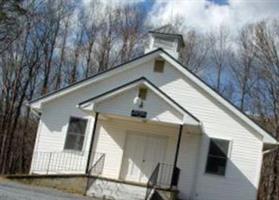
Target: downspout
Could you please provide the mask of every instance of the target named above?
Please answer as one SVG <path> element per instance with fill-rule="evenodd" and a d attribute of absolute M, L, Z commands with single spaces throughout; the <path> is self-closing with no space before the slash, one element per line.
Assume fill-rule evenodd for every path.
<path fill-rule="evenodd" d="M 266 150 L 262 152 L 263 156 L 272 152 L 278 149 L 278 147 L 274 147 L 274 148 L 267 150 Z M 277 145 L 278 145 L 278 144 L 277 143 Z"/>

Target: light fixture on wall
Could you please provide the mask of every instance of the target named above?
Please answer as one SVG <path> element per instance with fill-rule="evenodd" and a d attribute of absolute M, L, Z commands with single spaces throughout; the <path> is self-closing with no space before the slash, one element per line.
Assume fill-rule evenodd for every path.
<path fill-rule="evenodd" d="M 133 103 L 135 105 L 139 107 L 139 108 L 143 108 L 143 100 L 139 97 L 138 96 L 134 98 Z"/>

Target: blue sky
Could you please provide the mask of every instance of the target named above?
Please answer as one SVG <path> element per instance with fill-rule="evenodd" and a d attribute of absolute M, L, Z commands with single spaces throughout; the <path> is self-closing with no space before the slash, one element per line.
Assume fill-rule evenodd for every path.
<path fill-rule="evenodd" d="M 215 3 L 219 5 L 227 5 L 228 3 L 228 1 L 226 0 L 208 0 Z"/>
<path fill-rule="evenodd" d="M 229 3 L 228 0 L 208 0 L 206 1 L 212 2 L 219 5 L 227 5 Z M 151 8 L 155 2 L 154 0 L 145 0 L 142 2 L 139 3 L 144 3 L 146 6 L 147 7 Z"/>

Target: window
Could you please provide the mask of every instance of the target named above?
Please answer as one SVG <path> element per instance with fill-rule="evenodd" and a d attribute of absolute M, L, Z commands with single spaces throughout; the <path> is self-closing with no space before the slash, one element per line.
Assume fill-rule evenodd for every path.
<path fill-rule="evenodd" d="M 163 73 L 164 69 L 164 67 L 165 61 L 163 60 L 155 60 L 154 67 L 154 72 Z"/>
<path fill-rule="evenodd" d="M 229 146 L 229 141 L 225 140 L 217 139 L 211 139 L 210 142 L 207 160 L 206 169 L 206 173 L 221 175 L 225 175 L 226 166 L 227 162 L 227 158 Z"/>
<path fill-rule="evenodd" d="M 87 121 L 86 119 L 77 118 L 75 117 L 71 117 L 70 120 L 68 129 L 67 134 L 65 145 L 64 149 L 69 150 L 75 150 L 80 151 L 82 150 L 85 134 L 86 129 Z"/>
<path fill-rule="evenodd" d="M 139 89 L 138 97 L 143 100 L 146 100 L 147 92 L 147 88 L 142 87 L 140 88 Z"/>

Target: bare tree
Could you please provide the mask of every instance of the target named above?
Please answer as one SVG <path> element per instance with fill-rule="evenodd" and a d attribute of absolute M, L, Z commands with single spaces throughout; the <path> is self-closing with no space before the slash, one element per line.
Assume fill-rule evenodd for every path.
<path fill-rule="evenodd" d="M 46 94 L 49 90 L 50 83 L 52 70 L 52 64 L 53 60 L 54 52 L 56 45 L 58 34 L 60 30 L 61 21 L 64 15 L 64 8 L 63 1 L 60 1 L 48 0 L 41 15 L 41 26 L 39 30 L 36 30 L 39 38 L 41 38 L 41 43 L 43 46 L 43 68 L 42 66 L 43 76 L 41 94 Z"/>
<path fill-rule="evenodd" d="M 70 71 L 70 75 L 68 79 L 68 83 L 70 84 L 76 82 L 78 78 L 78 69 L 80 62 L 80 58 L 81 50 L 83 47 L 83 42 L 82 44 L 84 32 L 83 28 L 82 30 L 81 28 L 79 32 L 77 32 L 75 42 L 74 52 L 72 65 Z"/>
<path fill-rule="evenodd" d="M 200 34 L 193 30 L 189 30 L 186 34 L 184 34 L 185 47 L 181 50 L 180 55 L 180 59 L 182 63 L 186 66 L 193 72 L 200 75 L 203 73 L 206 67 L 206 64 L 208 52 L 209 47 L 207 38 L 202 34 L 200 32 Z"/>
<path fill-rule="evenodd" d="M 55 74 L 55 84 L 54 89 L 56 90 L 60 88 L 62 83 L 62 75 L 63 67 L 65 64 L 66 45 L 66 44 L 68 36 L 69 26 L 70 20 L 70 16 L 68 16 L 63 20 L 64 24 L 64 29 L 62 35 L 61 33 L 62 40 L 59 63 L 56 70 L 57 70 Z"/>
<path fill-rule="evenodd" d="M 55 2 L 51 0 L 43 2 L 35 3 L 31 11 L 32 14 L 24 26 L 24 33 L 17 38 L 14 43 L 9 44 L 7 49 L 0 59 L 0 83 L 1 87 L 0 96 L 0 125 L 1 129 L 0 138 L 1 145 L 0 152 L 1 173 L 27 172 L 30 161 L 35 135 L 35 120 L 30 113 L 30 109 L 24 105 L 24 102 L 33 98 L 37 92 L 44 94 L 51 90 L 60 88 L 64 81 L 70 79 L 70 83 L 75 81 L 79 78 L 78 73 L 81 72 L 81 62 L 86 59 L 86 65 L 88 70 L 91 66 L 92 62 L 92 56 L 95 56 L 97 63 L 99 63 L 99 70 L 104 70 L 117 60 L 117 56 L 113 57 L 112 49 L 115 44 L 116 38 L 119 37 L 116 26 L 120 26 L 117 22 L 117 14 L 114 10 L 109 16 L 99 16 L 99 24 L 91 23 L 87 23 L 80 29 L 73 29 L 69 32 L 72 20 L 63 1 Z M 77 35 L 75 43 L 71 43 L 71 48 L 67 48 L 67 38 L 73 39 L 73 35 Z M 63 74 L 63 70 L 67 68 L 71 71 L 68 78 Z M 94 49 L 94 43 L 98 41 L 98 47 Z M 66 56 L 72 53 L 74 55 L 71 59 Z M 82 54 L 87 51 L 86 56 Z M 119 49 L 114 52 L 121 52 Z M 98 51 L 100 46 L 102 51 Z"/>
<path fill-rule="evenodd" d="M 274 124 L 274 132 L 279 134 L 279 47 L 278 43 L 279 39 L 279 35 L 274 29 L 279 22 L 274 20 L 272 25 L 265 22 L 261 22 L 255 26 L 255 38 L 254 47 L 255 45 L 257 59 L 260 64 L 258 70 L 259 70 L 258 77 L 260 78 L 263 88 L 257 88 L 265 91 L 262 93 L 266 98 L 267 102 L 265 102 L 266 106 L 270 108 L 266 114 L 270 116 L 271 112 L 274 120 L 273 126 Z"/>
<path fill-rule="evenodd" d="M 216 82 L 215 89 L 219 92 L 223 92 L 221 87 L 222 85 L 221 81 L 222 79 L 222 74 L 227 64 L 227 59 L 228 51 L 230 46 L 229 41 L 229 35 L 228 31 L 225 26 L 220 26 L 218 30 L 218 31 L 210 33 L 209 35 L 210 47 L 210 59 L 212 64 L 216 70 Z"/>
<path fill-rule="evenodd" d="M 24 23 L 23 21 L 27 19 L 22 17 L 28 14 L 26 9 L 24 9 L 19 0 L 14 0 L 6 1 L 2 0 L 1 2 L 0 0 L 0 53 L 6 49 L 13 42 L 18 38 L 22 31 L 22 30 Z"/>
<path fill-rule="evenodd" d="M 16 144 L 16 135 L 18 134 L 16 131 L 18 127 L 22 112 L 23 105 L 26 98 L 27 91 L 29 90 L 30 82 L 38 71 L 39 65 L 39 52 L 35 43 L 31 43 L 30 39 L 32 35 L 31 27 L 31 23 L 27 23 L 26 29 L 24 30 L 24 34 L 22 34 L 22 40 L 18 40 L 9 46 L 9 50 L 4 52 L 6 53 L 1 57 L 1 69 L 3 76 L 1 76 L 2 80 L 1 79 L 2 85 L 5 85 L 5 89 L 2 90 L 1 97 L 6 101 L 1 105 L 3 116 L 0 124 L 1 126 L 2 134 L 0 157 L 1 165 L 1 172 L 4 173 L 11 172 L 12 167 L 18 156 L 18 152 L 14 151 Z M 39 40 L 33 39 L 37 42 Z M 30 22 L 32 20 L 29 18 Z M 32 49 L 29 48 L 32 46 Z"/>
<path fill-rule="evenodd" d="M 0 125 L 1 129 L 0 136 L 0 159 L 1 173 L 7 173 L 22 172 L 27 169 L 29 164 L 24 161 L 29 160 L 32 149 L 28 148 L 33 146 L 35 133 L 35 129 L 31 130 L 35 123 L 31 123 L 34 119 L 30 116 L 30 109 L 25 106 L 25 101 L 31 99 L 35 93 L 41 89 L 40 80 L 43 80 L 44 88 L 49 88 L 50 83 L 45 82 L 46 79 L 50 80 L 51 73 L 47 72 L 54 66 L 52 61 L 54 58 L 55 41 L 59 30 L 59 26 L 55 18 L 61 14 L 57 10 L 53 10 L 50 5 L 52 1 L 44 2 L 25 1 L 20 6 L 26 7 L 26 13 L 22 18 L 16 19 L 22 22 L 22 27 L 21 34 L 11 43 L 9 43 L 4 52 L 2 52 L 0 59 L 0 83 L 1 87 L 0 96 Z M 48 21 L 51 17 L 53 24 L 50 25 Z"/>
<path fill-rule="evenodd" d="M 274 21 L 261 22 L 255 25 L 255 30 L 254 47 L 256 50 L 255 52 L 259 65 L 257 70 L 258 74 L 257 88 L 256 86 L 254 93 L 259 98 L 257 106 L 260 118 L 260 121 L 268 122 L 268 126 L 265 126 L 270 129 L 273 133 L 275 137 L 279 138 L 279 42 L 279 36 L 278 31 L 279 21 L 276 20 Z M 277 151 L 272 154 L 271 161 L 272 159 L 271 165 L 269 165 L 269 169 L 264 170 L 272 173 L 267 174 L 262 174 L 262 180 L 268 181 L 264 184 L 269 184 L 269 189 L 266 195 L 271 198 L 269 199 L 278 200 L 279 194 L 278 180 L 279 168 L 278 162 L 279 158 L 278 148 Z"/>
<path fill-rule="evenodd" d="M 239 105 L 240 110 L 245 111 L 246 101 L 247 100 L 251 90 L 256 80 L 255 73 L 256 63 L 255 48 L 253 44 L 253 27 L 252 25 L 248 25 L 242 29 L 236 43 L 236 48 L 230 57 L 230 65 L 236 82 L 238 87 Z M 246 109 L 248 109 L 247 106 Z"/>
<path fill-rule="evenodd" d="M 143 18 L 144 13 L 142 8 L 131 5 L 129 4 L 119 9 L 118 10 L 118 15 L 117 17 L 119 21 L 119 34 L 122 41 L 122 45 L 120 49 L 120 62 L 122 63 L 128 60 L 133 56 L 133 52 L 142 35 L 144 20 L 143 22 L 144 16 Z"/>
<path fill-rule="evenodd" d="M 102 5 L 100 1 L 94 0 L 96 1 L 91 1 L 89 5 L 89 10 L 85 13 L 81 19 L 81 24 L 84 31 L 85 44 L 84 49 L 85 47 L 85 53 L 86 57 L 85 60 L 86 60 L 84 77 L 86 78 L 90 75 L 97 72 L 97 69 L 94 68 L 94 64 L 92 60 L 94 51 L 95 44 L 97 40 L 98 34 L 102 21 L 103 16 L 100 13 L 101 8 L 102 10 Z"/>
<path fill-rule="evenodd" d="M 98 72 L 104 71 L 108 69 L 113 62 L 114 61 L 112 57 L 111 56 L 113 45 L 115 45 L 116 33 L 115 35 L 116 26 L 115 28 L 114 24 L 116 21 L 116 12 L 114 9 L 113 11 L 111 7 L 106 7 L 106 11 L 107 15 L 103 20 L 98 37 L 98 45 L 95 52 L 95 57 L 97 62 Z"/>

